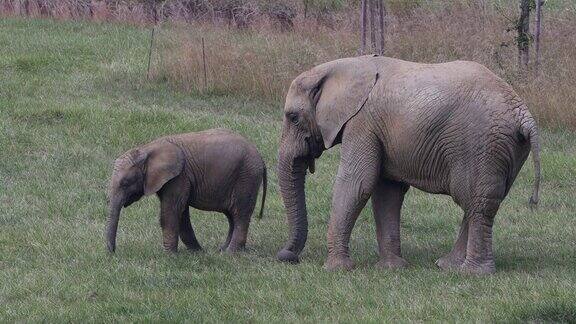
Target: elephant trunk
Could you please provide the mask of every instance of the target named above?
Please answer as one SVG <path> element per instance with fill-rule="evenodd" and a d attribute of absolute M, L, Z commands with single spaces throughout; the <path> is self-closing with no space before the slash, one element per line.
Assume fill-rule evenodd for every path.
<path fill-rule="evenodd" d="M 307 214 L 305 196 L 305 179 L 307 163 L 305 159 L 295 159 L 280 152 L 278 172 L 280 191 L 287 213 L 286 217 L 290 228 L 290 237 L 283 249 L 276 255 L 280 261 L 294 263 L 299 263 L 298 255 L 304 247 L 307 239 L 308 227 Z"/>
<path fill-rule="evenodd" d="M 108 251 L 112 253 L 115 251 L 116 243 L 116 237 L 121 208 L 122 208 L 122 201 L 119 199 L 111 199 L 108 205 L 108 216 L 106 228 L 106 235 L 107 245 Z"/>

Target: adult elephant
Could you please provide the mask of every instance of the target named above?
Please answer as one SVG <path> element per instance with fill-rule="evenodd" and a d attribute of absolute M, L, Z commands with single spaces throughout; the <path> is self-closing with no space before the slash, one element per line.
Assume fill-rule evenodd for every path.
<path fill-rule="evenodd" d="M 282 198 L 286 208 L 290 232 L 289 240 L 277 256 L 280 261 L 297 262 L 307 238 L 307 215 L 304 190 L 306 169 L 314 173 L 314 161 L 325 150 L 341 142 L 341 160 L 334 186 L 328 233 L 328 256 L 325 266 L 328 270 L 353 268 L 354 264 L 349 255 L 348 245 L 352 229 L 361 210 L 372 195 L 380 260 L 377 265 L 388 269 L 407 266 L 400 252 L 400 212 L 405 192 L 412 186 L 430 193 L 447 194 L 465 211 L 458 237 L 452 251 L 436 262 L 439 267 L 481 274 L 495 272 L 492 248 L 492 225 L 496 213 L 528 155 L 532 150 L 536 178 L 530 204 L 537 205 L 540 175 L 538 130 L 535 122 L 525 105 L 509 85 L 480 64 L 463 61 L 435 64 L 422 64 L 373 55 L 335 60 L 318 66 L 298 76 L 292 83 L 287 94 L 279 155 L 278 175 Z"/>

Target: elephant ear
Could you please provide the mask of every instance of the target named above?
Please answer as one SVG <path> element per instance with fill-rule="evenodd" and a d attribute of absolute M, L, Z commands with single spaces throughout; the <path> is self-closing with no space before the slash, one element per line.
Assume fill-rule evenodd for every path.
<path fill-rule="evenodd" d="M 349 58 L 334 61 L 320 66 L 310 71 L 313 85 L 310 89 L 310 93 L 315 110 L 316 121 L 323 138 L 325 149 L 333 146 L 340 132 L 346 123 L 362 109 L 378 79 L 377 69 L 369 60 L 360 58 Z"/>
<path fill-rule="evenodd" d="M 184 158 L 181 149 L 177 146 L 167 141 L 159 141 L 151 144 L 147 151 L 148 153 L 145 165 L 144 194 L 149 195 L 158 192 L 164 184 L 181 173 L 184 165 Z"/>

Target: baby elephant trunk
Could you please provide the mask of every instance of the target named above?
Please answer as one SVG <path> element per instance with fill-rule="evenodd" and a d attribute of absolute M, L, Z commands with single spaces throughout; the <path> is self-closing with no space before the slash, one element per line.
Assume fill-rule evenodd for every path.
<path fill-rule="evenodd" d="M 108 209 L 108 216 L 106 228 L 106 235 L 107 245 L 108 251 L 112 253 L 115 251 L 116 243 L 116 237 L 119 219 L 120 213 L 122 206 L 122 202 L 118 199 L 113 199 L 109 202 Z"/>

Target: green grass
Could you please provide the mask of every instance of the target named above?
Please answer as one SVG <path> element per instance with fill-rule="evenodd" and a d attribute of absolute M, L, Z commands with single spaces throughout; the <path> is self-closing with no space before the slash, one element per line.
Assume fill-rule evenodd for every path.
<path fill-rule="evenodd" d="M 531 320 L 576 321 L 576 203 L 574 193 L 576 174 L 576 134 L 542 131 L 543 189 L 539 210 L 531 213 L 527 207 L 533 179 L 531 162 L 526 164 L 498 215 L 495 226 L 495 251 L 498 273 L 487 278 L 441 272 L 432 262 L 451 248 L 462 213 L 449 197 L 431 195 L 413 189 L 407 194 L 402 223 L 403 253 L 412 266 L 405 271 L 377 271 L 373 265 L 377 260 L 375 235 L 370 207 L 363 211 L 352 235 L 351 252 L 359 267 L 350 273 L 328 273 L 321 268 L 326 255 L 326 234 L 331 198 L 331 187 L 338 163 L 338 149 L 331 150 L 318 161 L 316 174 L 308 177 L 307 191 L 310 219 L 310 236 L 300 265 L 279 264 L 274 257 L 288 235 L 274 171 L 270 172 L 269 198 L 263 220 L 252 221 L 247 252 L 232 256 L 216 252 L 228 229 L 224 215 L 192 211 L 192 223 L 206 252 L 192 254 L 183 250 L 173 257 L 162 253 L 157 200 L 151 196 L 123 211 L 120 223 L 117 252 L 112 256 L 106 252 L 103 234 L 105 219 L 105 190 L 113 160 L 124 151 L 162 135 L 218 127 L 228 127 L 252 140 L 263 154 L 270 170 L 275 169 L 282 103 L 270 104 L 232 97 L 182 94 L 159 82 L 150 83 L 144 79 L 149 31 L 132 27 L 87 23 L 2 19 L 0 27 L 0 321 L 106 321 L 110 320 L 153 321 L 346 321 L 447 320 L 516 321 Z"/>

